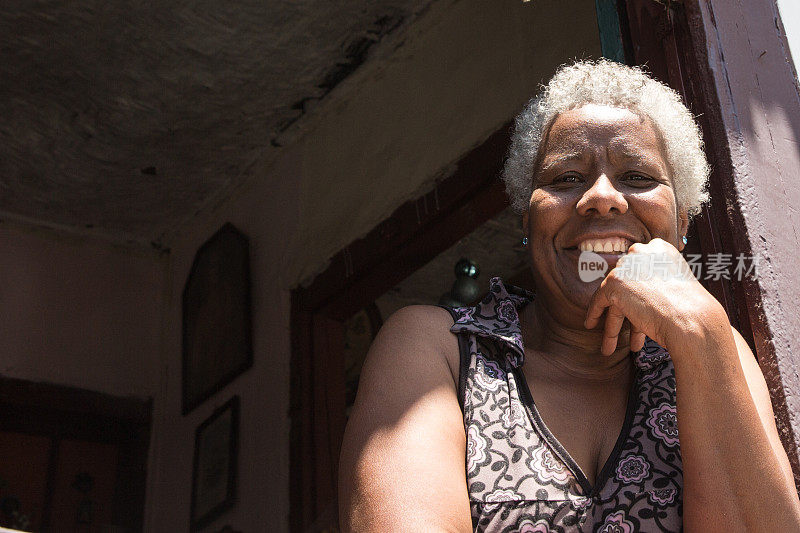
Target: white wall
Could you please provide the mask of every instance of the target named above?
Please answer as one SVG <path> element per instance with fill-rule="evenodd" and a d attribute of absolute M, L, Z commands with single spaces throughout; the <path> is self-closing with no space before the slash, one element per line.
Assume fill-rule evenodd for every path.
<path fill-rule="evenodd" d="M 785 30 L 790 50 L 790 55 L 794 62 L 796 75 L 800 70 L 800 0 L 777 0 L 777 5 L 780 13 L 780 17 Z"/>
<path fill-rule="evenodd" d="M 514 116 L 559 63 L 574 57 L 599 57 L 600 51 L 593 2 L 553 0 L 480 2 L 440 0 L 380 57 L 360 68 L 306 118 L 301 130 L 287 133 L 288 143 L 277 155 L 260 162 L 259 177 L 213 213 L 194 221 L 171 246 L 169 277 L 170 299 L 161 374 L 163 380 L 155 404 L 154 436 L 148 486 L 146 522 L 150 531 L 185 531 L 188 523 L 194 429 L 217 407 L 237 393 L 242 398 L 239 504 L 206 530 L 217 531 L 224 523 L 245 531 L 285 531 L 288 527 L 289 497 L 289 465 L 290 289 L 324 269 L 328 257 L 387 217 L 400 203 L 417 195 L 442 170 Z M 251 243 L 255 362 L 254 367 L 186 417 L 180 415 L 180 294 L 197 248 L 227 220 L 247 234 Z"/>

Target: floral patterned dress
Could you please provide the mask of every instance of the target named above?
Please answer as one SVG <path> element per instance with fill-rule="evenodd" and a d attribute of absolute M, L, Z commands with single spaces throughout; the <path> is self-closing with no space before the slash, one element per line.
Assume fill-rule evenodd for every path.
<path fill-rule="evenodd" d="M 535 533 L 558 532 L 599 532 L 603 533 L 674 532 L 682 530 L 682 470 L 676 416 L 674 368 L 666 350 L 647 337 L 644 349 L 634 354 L 636 378 L 631 390 L 624 424 L 613 451 L 592 486 L 576 463 L 549 430 L 540 417 L 521 369 L 524 353 L 517 311 L 533 299 L 533 294 L 512 286 L 506 287 L 499 278 L 493 278 L 488 295 L 475 307 L 451 309 L 455 322 L 450 331 L 458 335 L 461 354 L 459 389 L 467 438 L 466 473 L 474 531 Z"/>

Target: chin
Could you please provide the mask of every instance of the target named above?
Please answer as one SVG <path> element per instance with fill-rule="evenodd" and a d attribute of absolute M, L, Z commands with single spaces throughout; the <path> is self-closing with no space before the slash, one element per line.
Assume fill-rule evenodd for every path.
<path fill-rule="evenodd" d="M 559 288 L 570 302 L 582 309 L 587 309 L 592 297 L 599 287 L 604 277 L 600 277 L 590 282 L 586 282 L 581 279 L 577 271 L 577 258 L 570 258 L 566 261 L 561 263 L 561 276 Z"/>
<path fill-rule="evenodd" d="M 581 309 L 586 310 L 588 309 L 592 297 L 598 288 L 599 288 L 600 282 L 585 283 L 578 281 L 583 284 L 583 290 L 579 291 L 574 291 L 568 294 L 568 299 Z"/>
<path fill-rule="evenodd" d="M 563 279 L 560 288 L 567 300 L 577 307 L 583 310 L 587 310 L 592 297 L 599 287 L 602 281 L 602 278 L 586 283 L 576 276 L 569 279 Z"/>

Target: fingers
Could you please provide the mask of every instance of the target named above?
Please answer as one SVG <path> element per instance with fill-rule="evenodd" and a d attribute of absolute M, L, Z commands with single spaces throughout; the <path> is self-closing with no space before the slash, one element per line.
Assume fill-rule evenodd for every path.
<path fill-rule="evenodd" d="M 601 285 L 592 297 L 587 312 L 584 322 L 584 326 L 588 329 L 592 329 L 596 327 L 606 307 L 612 306 L 612 302 L 608 299 L 603 283 Z"/>
<path fill-rule="evenodd" d="M 604 355 L 611 355 L 616 350 L 619 334 L 626 317 L 617 307 L 612 305 L 608 309 L 606 318 L 601 346 L 601 353 Z"/>
<path fill-rule="evenodd" d="M 630 350 L 636 352 L 640 351 L 644 347 L 646 334 L 641 331 L 636 329 L 631 325 L 630 342 Z"/>
<path fill-rule="evenodd" d="M 607 284 L 611 280 L 607 277 L 592 297 L 589 304 L 584 322 L 584 326 L 588 329 L 594 329 L 600 322 L 604 313 L 606 314 L 605 321 L 603 325 L 603 333 L 600 350 L 602 355 L 611 355 L 616 350 L 620 332 L 625 322 L 628 321 L 630 328 L 630 335 L 629 342 L 631 351 L 639 351 L 644 347 L 646 336 L 645 332 L 637 329 L 626 316 L 620 307 L 613 302 L 610 297 L 612 287 Z"/>

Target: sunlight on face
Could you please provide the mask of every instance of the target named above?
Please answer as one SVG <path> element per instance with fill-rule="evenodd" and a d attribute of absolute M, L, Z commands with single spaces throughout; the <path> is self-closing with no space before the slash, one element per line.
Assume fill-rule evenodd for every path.
<path fill-rule="evenodd" d="M 657 236 L 676 245 L 683 217 L 678 214 L 671 176 L 660 137 L 650 121 L 627 109 L 602 105 L 591 104 L 557 115 L 542 145 L 542 152 L 534 177 L 534 189 L 531 197 L 529 211 L 522 217 L 531 242 L 530 251 L 537 289 L 550 301 L 565 308 L 585 308 L 601 280 L 587 283 L 580 279 L 577 266 L 580 244 L 588 239 L 607 238 L 623 238 L 631 242 L 648 242 Z"/>

